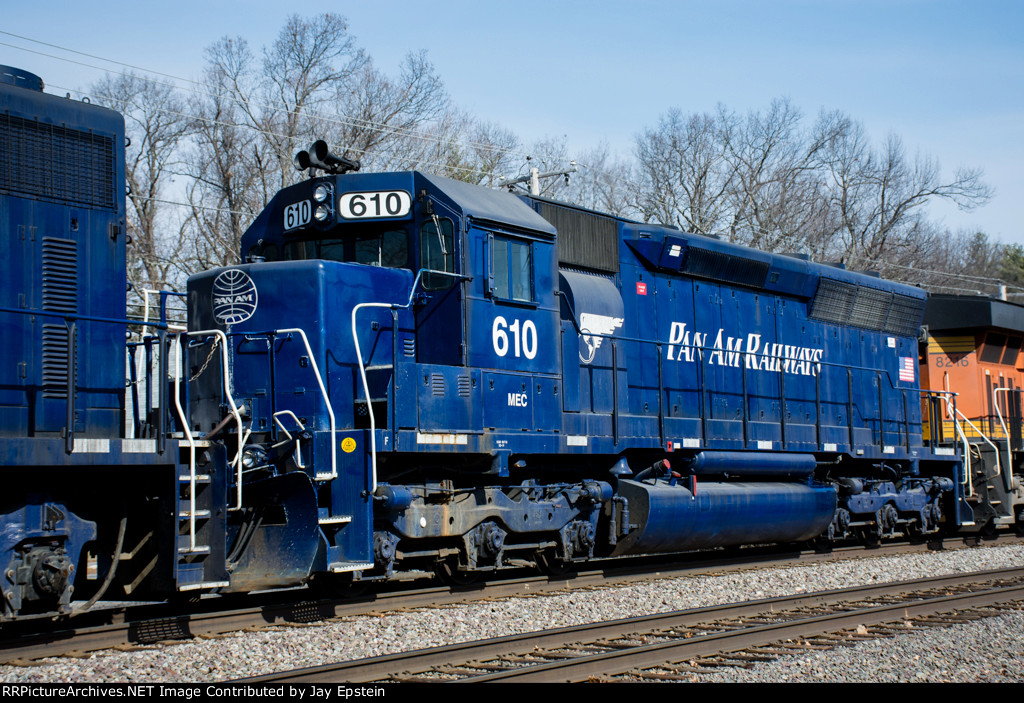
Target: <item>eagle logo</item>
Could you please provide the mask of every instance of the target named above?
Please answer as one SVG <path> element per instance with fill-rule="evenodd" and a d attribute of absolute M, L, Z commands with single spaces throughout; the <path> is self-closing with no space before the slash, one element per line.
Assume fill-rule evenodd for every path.
<path fill-rule="evenodd" d="M 579 355 L 581 362 L 585 364 L 591 363 L 601 345 L 604 336 L 613 334 L 614 331 L 623 325 L 623 318 L 613 317 L 590 313 L 580 313 L 580 327 L 582 335 L 582 342 L 586 349 L 582 345 Z"/>

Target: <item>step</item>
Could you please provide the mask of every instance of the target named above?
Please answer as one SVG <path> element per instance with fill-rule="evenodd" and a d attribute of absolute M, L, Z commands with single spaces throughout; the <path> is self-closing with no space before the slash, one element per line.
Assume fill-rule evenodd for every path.
<path fill-rule="evenodd" d="M 211 515 L 211 510 L 197 510 L 194 515 L 195 519 L 208 519 Z M 184 509 L 179 511 L 178 515 L 179 519 L 188 519 L 193 516 L 188 509 Z"/>
<path fill-rule="evenodd" d="M 328 481 L 332 480 L 336 477 L 330 473 L 317 473 L 315 476 L 315 480 L 320 481 Z"/>
<path fill-rule="evenodd" d="M 208 484 L 211 482 L 211 478 L 209 474 L 197 474 L 195 478 L 197 483 L 201 483 Z M 192 479 L 190 474 L 183 474 L 178 476 L 179 482 L 186 482 L 190 483 Z"/>
<path fill-rule="evenodd" d="M 211 553 L 211 550 L 210 546 L 204 545 L 198 545 L 193 549 L 187 546 L 181 547 L 178 548 L 178 554 L 187 555 L 207 555 Z"/>
<path fill-rule="evenodd" d="M 374 564 L 372 562 L 368 563 L 358 562 L 333 562 L 328 566 L 328 570 L 333 573 L 341 573 L 367 570 L 373 568 Z"/>
<path fill-rule="evenodd" d="M 230 586 L 230 581 L 213 581 L 211 582 L 198 582 L 179 584 L 177 588 L 178 591 L 184 591 L 219 588 Z"/>
<path fill-rule="evenodd" d="M 318 519 L 318 523 L 321 525 L 340 524 L 346 524 L 352 522 L 352 516 L 348 515 L 338 515 L 334 516 L 324 517 Z"/>

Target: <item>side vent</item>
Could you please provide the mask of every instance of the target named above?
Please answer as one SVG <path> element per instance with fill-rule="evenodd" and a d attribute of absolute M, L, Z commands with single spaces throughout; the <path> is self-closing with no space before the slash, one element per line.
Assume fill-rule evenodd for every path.
<path fill-rule="evenodd" d="M 765 284 L 770 267 L 769 263 L 731 255 L 695 246 L 691 243 L 686 249 L 685 258 L 680 270 L 684 273 L 723 282 L 727 282 L 761 288 Z"/>
<path fill-rule="evenodd" d="M 415 357 L 415 339 L 411 337 L 407 337 L 403 339 L 403 352 L 406 358 L 411 358 Z"/>
<path fill-rule="evenodd" d="M 459 397 L 469 397 L 471 394 L 471 379 L 467 376 L 459 376 L 457 380 L 457 393 Z"/>
<path fill-rule="evenodd" d="M 912 297 L 826 278 L 821 278 L 808 316 L 812 319 L 864 328 L 904 336 L 916 336 L 923 315 L 925 300 Z"/>
<path fill-rule="evenodd" d="M 435 373 L 431 375 L 431 387 L 432 395 L 439 397 L 445 397 L 445 380 L 443 375 Z"/>
<path fill-rule="evenodd" d="M 49 398 L 66 399 L 67 395 L 68 329 L 65 325 L 44 324 L 42 334 L 42 398 Z"/>
<path fill-rule="evenodd" d="M 42 241 L 42 307 L 44 311 L 74 314 L 78 312 L 78 260 L 77 241 L 44 237 Z M 67 398 L 68 330 L 66 325 L 47 322 L 42 325 L 42 397 L 47 398 Z"/>

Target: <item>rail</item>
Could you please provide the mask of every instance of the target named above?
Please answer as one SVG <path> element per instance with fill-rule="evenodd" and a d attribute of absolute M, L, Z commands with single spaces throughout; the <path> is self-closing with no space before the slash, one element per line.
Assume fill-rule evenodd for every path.
<path fill-rule="evenodd" d="M 65 448 L 66 453 L 70 454 L 74 452 L 75 397 L 78 391 L 77 374 L 77 352 L 78 322 L 95 322 L 130 327 L 152 327 L 162 334 L 167 330 L 167 323 L 146 322 L 124 318 L 116 318 L 46 310 L 0 307 L 0 313 L 23 315 L 58 319 L 64 321 L 68 331 L 67 350 L 67 374 L 65 380 L 66 402 L 66 426 L 64 430 Z M 162 435 L 158 444 L 158 453 L 162 454 L 164 450 Z M 128 438 L 127 428 L 121 427 L 122 438 Z M 131 355 L 131 345 L 127 345 Z M 164 428 L 160 427 L 161 436 Z"/>
<path fill-rule="evenodd" d="M 187 336 L 191 337 L 210 336 L 216 337 L 220 344 L 222 367 L 222 379 L 223 391 L 230 408 L 230 413 L 236 422 L 238 433 L 238 445 L 236 455 L 229 463 L 236 467 L 236 496 L 237 504 L 234 509 L 238 510 L 242 509 L 242 457 L 245 440 L 248 435 L 244 430 L 240 412 L 231 393 L 231 378 L 229 368 L 228 346 L 227 337 L 223 331 L 215 329 L 188 332 L 175 335 L 176 337 Z M 179 393 L 180 374 L 175 374 L 175 396 L 177 401 Z M 187 427 L 187 423 L 182 416 L 183 426 Z"/>
<path fill-rule="evenodd" d="M 787 443 L 787 425 L 792 424 L 786 418 L 788 402 L 813 402 L 816 412 L 814 427 L 816 445 L 821 446 L 822 422 L 821 371 L 822 367 L 847 372 L 847 384 L 846 431 L 851 451 L 854 446 L 854 417 L 857 406 L 854 402 L 854 373 L 867 374 L 875 378 L 878 390 L 877 446 L 886 454 L 888 432 L 902 432 L 902 444 L 910 453 L 910 419 L 907 394 L 917 394 L 922 401 L 930 399 L 934 401 L 942 393 L 918 388 L 901 388 L 895 383 L 891 374 L 887 369 L 845 365 L 826 361 L 787 359 L 779 357 L 778 391 L 775 397 L 779 405 L 780 442 L 784 449 Z M 737 351 L 700 344 L 672 344 L 680 350 L 680 355 L 687 349 L 697 361 L 697 386 L 693 389 L 699 396 L 701 427 L 701 442 L 706 445 L 707 437 L 706 421 L 713 418 L 713 409 L 708 408 L 710 392 L 705 382 L 706 368 L 717 354 L 737 359 L 741 375 L 741 388 L 744 410 L 741 414 L 743 448 L 749 447 L 749 396 L 747 375 L 751 358 L 758 355 L 747 351 Z M 667 441 L 664 426 L 665 412 L 664 356 L 662 349 L 668 342 L 644 338 L 587 332 L 582 329 L 573 306 L 563 291 L 558 293 L 570 311 L 569 319 L 578 335 L 608 339 L 612 350 L 612 384 L 617 387 L 618 365 L 617 347 L 619 342 L 631 342 L 655 346 L 658 359 L 658 423 L 659 441 L 663 447 Z M 800 400 L 788 398 L 785 390 L 787 373 L 783 367 L 788 363 L 807 363 L 815 366 L 814 383 L 814 397 Z M 884 394 L 887 390 L 899 395 L 903 408 L 902 418 L 886 419 Z M 613 437 L 616 432 L 619 409 L 619 401 L 616 387 L 613 393 L 612 419 Z M 903 425 L 897 429 L 886 429 L 887 425 Z M 873 420 L 862 415 L 866 426 Z"/>
<path fill-rule="evenodd" d="M 189 450 L 189 474 L 190 478 L 189 503 L 189 551 L 195 551 L 197 545 L 196 538 L 196 504 L 197 482 L 196 459 L 196 444 L 180 402 L 180 374 L 175 372 L 174 385 L 174 403 Z M 174 344 L 176 368 L 180 367 L 181 353 L 180 335 L 175 335 Z"/>
<path fill-rule="evenodd" d="M 359 310 L 372 307 L 389 309 L 395 311 L 411 307 L 415 296 L 416 290 L 423 274 L 437 274 L 463 280 L 471 280 L 471 277 L 451 272 L 428 269 L 419 269 L 413 281 L 406 304 L 390 303 L 361 303 L 354 306 L 351 315 L 351 322 L 353 342 L 356 353 L 362 387 L 366 399 L 370 428 L 371 460 L 371 483 L 370 494 L 375 493 L 377 485 L 377 468 L 376 423 L 366 373 L 365 363 L 362 355 L 357 332 L 357 314 Z M 392 349 L 392 366 L 393 372 L 397 367 L 397 352 L 394 343 Z M 397 336 L 397 322 L 392 334 Z"/>
<path fill-rule="evenodd" d="M 288 328 L 274 331 L 276 335 L 287 334 L 296 334 L 300 336 L 308 356 L 321 394 L 324 400 L 329 419 L 330 429 L 331 455 L 331 474 L 317 473 L 315 479 L 320 480 L 332 480 L 337 478 L 336 441 L 336 422 L 334 412 L 314 355 L 313 354 L 307 336 L 301 328 Z M 271 347 L 271 354 L 275 353 Z"/>
<path fill-rule="evenodd" d="M 1007 490 L 1012 490 L 1013 470 L 1012 458 L 1013 454 L 1011 443 L 1011 435 L 1004 420 L 998 399 L 998 393 L 1007 393 L 1007 408 L 1009 411 L 1009 397 L 1011 392 L 1015 392 L 1020 393 L 1020 389 L 1001 387 L 994 389 L 993 394 L 995 401 L 995 409 L 1007 443 L 1007 472 L 1004 481 L 1004 485 Z"/>

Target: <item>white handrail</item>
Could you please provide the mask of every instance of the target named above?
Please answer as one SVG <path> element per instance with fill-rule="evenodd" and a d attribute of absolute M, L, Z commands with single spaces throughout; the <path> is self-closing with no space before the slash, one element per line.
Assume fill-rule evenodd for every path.
<path fill-rule="evenodd" d="M 221 351 L 223 366 L 222 376 L 225 395 L 227 399 L 233 416 L 235 417 L 238 429 L 238 451 L 235 458 L 229 463 L 235 465 L 237 474 L 236 482 L 237 486 L 237 505 L 234 509 L 242 509 L 242 465 L 241 458 L 245 440 L 249 433 L 244 432 L 240 413 L 231 393 L 230 386 L 230 376 L 227 337 L 223 331 L 216 329 L 202 330 L 189 332 L 188 336 L 212 335 L 217 336 L 221 343 Z"/>
<path fill-rule="evenodd" d="M 960 483 L 967 486 L 967 496 L 973 495 L 973 484 L 970 454 L 970 445 L 967 439 L 966 434 L 956 416 L 959 411 L 954 409 L 952 402 L 952 398 L 957 394 L 947 391 L 938 393 L 946 398 L 947 411 L 964 447 L 964 459 L 965 465 L 964 480 Z M 948 388 L 948 377 L 947 380 L 947 390 Z"/>
<path fill-rule="evenodd" d="M 301 431 L 305 429 L 303 424 L 292 410 L 285 409 L 274 413 L 273 420 L 287 436 L 287 441 L 294 439 L 291 434 L 280 420 L 278 415 L 287 415 L 291 416 L 299 427 Z M 302 463 L 300 442 L 296 442 L 295 451 L 295 461 L 298 468 L 303 470 L 307 467 Z"/>
<path fill-rule="evenodd" d="M 1004 482 L 1004 486 L 1008 490 L 1012 490 L 1013 471 L 1012 466 L 1012 450 L 1010 446 L 1010 434 L 1002 416 L 997 394 L 1001 392 L 1009 393 L 1013 389 L 1005 387 L 1000 387 L 993 390 L 996 412 L 1006 439 L 1007 445 L 1007 459 L 1008 463 L 1007 472 Z M 1009 406 L 1009 400 L 1007 399 L 1008 408 Z"/>
<path fill-rule="evenodd" d="M 992 447 L 994 451 L 996 459 L 996 474 L 990 478 L 997 478 L 1002 474 L 1001 467 L 1001 460 L 999 448 L 971 421 L 956 407 L 954 412 L 961 417 L 965 423 L 971 427 L 977 435 Z M 969 452 L 965 448 L 965 457 L 967 457 L 967 469 L 966 474 L 968 479 L 969 495 L 973 495 L 973 482 L 970 469 Z M 966 448 L 968 446 L 965 435 L 959 425 L 954 414 L 954 423 L 960 430 Z M 947 399 L 947 408 L 952 408 L 951 402 Z M 953 394 L 947 394 L 948 397 Z"/>
<path fill-rule="evenodd" d="M 351 317 L 353 341 L 357 357 L 361 380 L 367 404 L 367 411 L 370 422 L 371 466 L 371 480 L 370 495 L 374 494 L 377 487 L 377 463 L 375 433 L 375 419 L 365 371 L 365 367 L 357 335 L 356 314 L 359 309 L 370 307 L 375 307 L 391 309 L 395 305 L 388 303 L 360 303 L 353 307 Z M 393 334 L 397 333 L 396 329 Z"/>
<path fill-rule="evenodd" d="M 356 313 L 363 308 L 374 307 L 392 309 L 405 309 L 410 307 L 418 285 L 423 274 L 436 274 L 453 278 L 464 278 L 461 274 L 451 272 L 426 269 L 419 269 L 413 281 L 406 304 L 390 303 L 361 303 L 354 306 L 351 315 L 352 336 L 358 364 L 370 422 L 371 464 L 371 494 L 375 493 L 377 485 L 377 456 L 375 432 L 376 428 L 374 414 L 365 371 L 365 367 L 358 338 L 356 322 Z M 398 334 L 397 323 L 392 332 L 393 336 Z M 398 371 L 393 367 L 393 374 Z"/>
<path fill-rule="evenodd" d="M 190 551 L 196 551 L 196 460 L 195 441 L 190 431 L 188 422 L 180 403 L 180 375 L 181 350 L 180 335 L 174 335 L 175 363 L 174 394 L 174 404 L 189 446 L 190 498 L 189 516 L 190 520 Z"/>
<path fill-rule="evenodd" d="M 299 328 L 275 330 L 276 335 L 291 333 L 295 333 L 301 336 L 316 378 L 318 385 L 326 406 L 330 422 L 331 450 L 331 475 L 317 475 L 318 480 L 332 480 L 337 478 L 336 451 L 336 423 L 334 413 L 320 373 L 305 332 Z"/>

